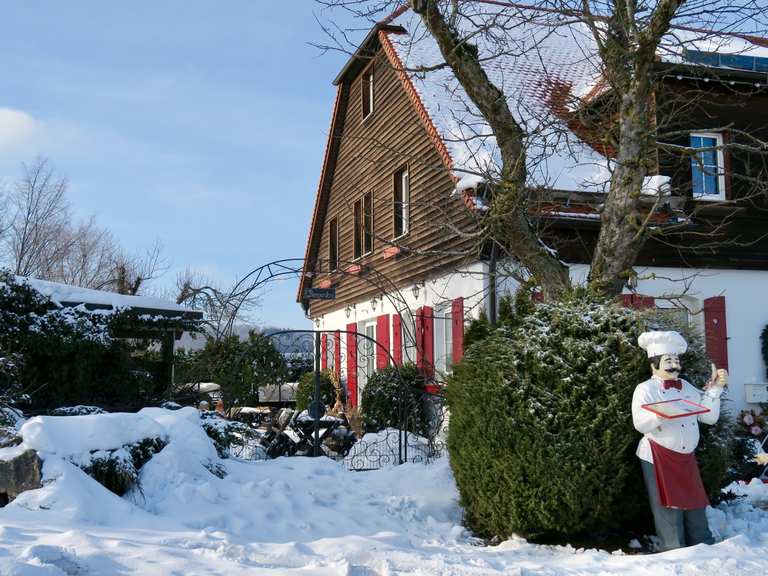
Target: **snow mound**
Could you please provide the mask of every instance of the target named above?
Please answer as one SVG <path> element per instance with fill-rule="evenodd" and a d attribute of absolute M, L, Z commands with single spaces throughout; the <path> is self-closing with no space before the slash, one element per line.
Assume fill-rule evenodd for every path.
<path fill-rule="evenodd" d="M 78 416 L 40 416 L 32 418 L 23 424 L 20 430 L 24 446 L 35 450 L 43 454 L 54 454 L 67 457 L 75 456 L 97 450 L 110 450 L 138 442 L 146 438 L 165 437 L 165 429 L 153 419 L 141 414 L 113 413 L 115 414 L 97 414 Z"/>

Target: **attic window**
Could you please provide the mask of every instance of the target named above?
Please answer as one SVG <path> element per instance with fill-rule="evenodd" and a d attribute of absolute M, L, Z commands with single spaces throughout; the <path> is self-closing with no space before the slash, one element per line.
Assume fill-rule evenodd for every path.
<path fill-rule="evenodd" d="M 338 268 L 339 261 L 338 254 L 338 218 L 334 218 L 330 221 L 329 228 L 329 271 L 336 271 Z"/>
<path fill-rule="evenodd" d="M 407 167 L 403 167 L 394 173 L 394 200 L 393 204 L 394 220 L 394 239 L 409 233 L 409 210 L 410 204 L 409 173 Z"/>
<path fill-rule="evenodd" d="M 364 121 L 366 119 L 372 114 L 374 106 L 374 89 L 373 84 L 374 80 L 373 71 L 373 67 L 370 66 L 363 72 L 361 81 L 362 85 L 361 87 L 362 99 L 362 117 Z"/>
<path fill-rule="evenodd" d="M 723 149 L 723 136 L 719 133 L 690 133 L 690 145 L 692 149 L 701 149 L 691 156 L 692 184 L 693 199 L 719 201 L 725 200 L 725 173 Z"/>
<path fill-rule="evenodd" d="M 373 216 L 372 193 L 368 192 L 354 204 L 354 258 L 357 259 L 372 252 L 373 238 Z"/>

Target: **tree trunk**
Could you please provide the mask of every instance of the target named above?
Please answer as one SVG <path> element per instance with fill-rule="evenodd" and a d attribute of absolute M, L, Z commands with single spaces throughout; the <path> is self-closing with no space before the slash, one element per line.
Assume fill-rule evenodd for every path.
<path fill-rule="evenodd" d="M 510 111 L 504 93 L 491 82 L 481 65 L 475 47 L 460 39 L 458 32 L 441 14 L 438 0 L 411 0 L 413 11 L 421 16 L 423 22 L 436 41 L 446 62 L 450 66 L 460 83 L 491 128 L 496 138 L 502 159 L 501 182 L 496 186 L 489 216 L 485 221 L 486 235 L 501 245 L 506 253 L 517 259 L 533 276 L 548 298 L 556 298 L 571 286 L 567 266 L 560 261 L 556 252 L 543 244 L 527 218 L 526 185 L 526 155 L 524 147 L 524 132 Z"/>

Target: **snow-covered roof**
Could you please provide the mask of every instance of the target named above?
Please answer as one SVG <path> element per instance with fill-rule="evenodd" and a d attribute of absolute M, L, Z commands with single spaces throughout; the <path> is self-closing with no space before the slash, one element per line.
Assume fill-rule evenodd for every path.
<path fill-rule="evenodd" d="M 492 82 L 505 93 L 511 111 L 526 133 L 528 184 L 573 191 L 601 191 L 609 177 L 609 161 L 600 142 L 586 142 L 584 132 L 575 134 L 567 114 L 606 89 L 594 38 L 585 24 L 564 19 L 561 15 L 521 10 L 511 11 L 484 3 L 464 11 L 475 9 L 473 28 L 483 29 L 479 22 L 502 24 L 504 30 L 491 26 L 469 38 L 477 46 L 484 69 Z M 470 100 L 448 66 L 440 67 L 444 60 L 436 43 L 418 16 L 410 10 L 404 10 L 386 22 L 390 25 L 402 27 L 406 35 L 384 27 L 380 34 L 385 47 L 394 51 L 398 67 L 404 71 L 448 155 L 448 163 L 456 179 L 465 183 L 467 173 L 493 179 L 499 176 L 500 159 L 495 139 L 489 126 Z M 762 46 L 757 38 L 718 36 L 686 29 L 674 31 L 659 47 L 659 59 L 665 62 L 699 64 L 689 57 L 695 50 L 752 57 L 768 57 L 768 41 Z"/>
<path fill-rule="evenodd" d="M 61 307 L 67 307 L 83 305 L 88 309 L 115 310 L 133 309 L 143 313 L 182 313 L 202 316 L 201 313 L 167 301 L 157 297 L 124 295 L 100 290 L 79 287 L 56 282 L 25 277 L 16 276 L 17 282 L 25 284 L 49 298 L 54 305 Z"/>

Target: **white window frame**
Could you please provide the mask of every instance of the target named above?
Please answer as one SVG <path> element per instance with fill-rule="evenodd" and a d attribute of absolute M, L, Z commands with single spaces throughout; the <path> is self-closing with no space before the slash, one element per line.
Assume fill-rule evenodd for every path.
<path fill-rule="evenodd" d="M 410 230 L 410 181 L 409 166 L 406 165 L 395 172 L 395 191 L 397 191 L 397 178 L 399 175 L 400 181 L 400 197 L 395 199 L 393 210 L 393 232 L 394 230 L 395 216 L 399 208 L 402 225 L 402 233 L 394 236 L 394 239 L 398 239 L 407 235 Z"/>
<path fill-rule="evenodd" d="M 442 373 L 449 373 L 452 369 L 452 310 L 450 305 L 446 305 L 435 309 L 433 325 L 434 353 L 434 361 L 436 370 Z"/>
<path fill-rule="evenodd" d="M 326 338 L 326 344 L 327 366 L 328 369 L 337 373 L 339 373 L 339 367 L 335 366 L 335 349 L 336 343 L 335 334 L 331 334 L 329 333 Z"/>
<path fill-rule="evenodd" d="M 402 361 L 403 364 L 416 362 L 417 347 L 416 342 L 416 334 L 415 311 L 406 311 L 401 317 L 400 327 L 401 333 Z"/>
<path fill-rule="evenodd" d="M 376 350 L 377 346 L 372 341 L 367 338 L 358 338 L 358 381 L 357 385 L 358 403 L 361 404 L 363 390 L 367 383 L 368 378 L 376 369 Z M 377 322 L 373 320 L 371 321 L 363 321 L 358 324 L 358 331 L 376 341 L 376 332 Z"/>
<path fill-rule="evenodd" d="M 692 197 L 694 200 L 713 201 L 722 201 L 726 200 L 725 161 L 723 147 L 724 142 L 722 133 L 716 132 L 691 132 L 689 137 L 711 138 L 715 139 L 717 148 L 716 152 L 717 170 L 718 194 L 711 194 L 693 195 L 693 183 L 692 186 Z M 693 179 L 693 169 L 691 169 L 691 176 Z M 692 158 L 691 163 L 696 162 Z"/>
<path fill-rule="evenodd" d="M 364 99 L 366 88 L 365 84 L 367 79 L 368 101 L 368 114 L 364 114 L 364 103 L 361 109 L 362 121 L 364 122 L 373 115 L 374 111 L 374 70 L 372 65 L 370 65 L 362 72 L 361 81 L 361 104 Z"/>

